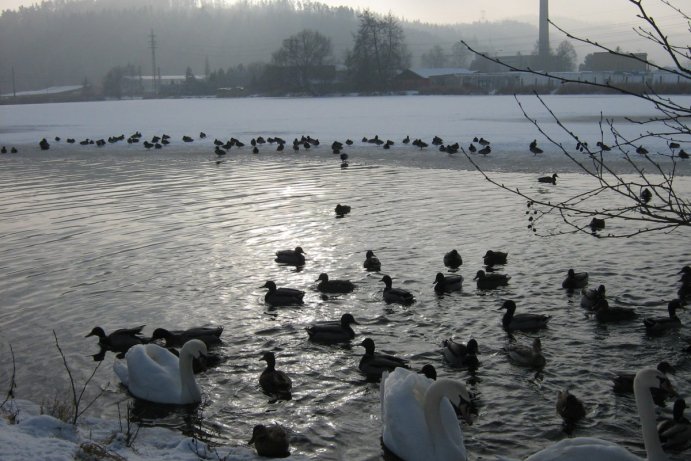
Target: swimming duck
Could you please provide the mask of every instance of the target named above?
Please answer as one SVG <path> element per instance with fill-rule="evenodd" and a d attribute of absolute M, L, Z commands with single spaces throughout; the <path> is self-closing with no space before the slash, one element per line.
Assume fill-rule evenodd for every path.
<path fill-rule="evenodd" d="M 567 429 L 569 433 L 573 427 L 577 422 L 585 417 L 585 408 L 581 400 L 572 394 L 567 390 L 563 391 L 559 391 L 557 396 L 556 407 L 557 414 L 561 416 Z"/>
<path fill-rule="evenodd" d="M 289 445 L 289 439 L 288 434 L 284 427 L 277 424 L 267 426 L 260 424 L 254 426 L 252 436 L 248 444 L 254 444 L 256 451 L 259 456 L 271 458 L 284 458 L 290 456 Z"/>
<path fill-rule="evenodd" d="M 582 289 L 581 293 L 582 295 L 580 302 L 581 307 L 585 309 L 591 310 L 595 310 L 600 302 L 605 299 L 606 293 L 606 289 L 604 285 L 599 285 L 597 289 Z"/>
<path fill-rule="evenodd" d="M 543 368 L 546 362 L 541 350 L 541 342 L 539 338 L 535 338 L 531 347 L 526 346 L 513 341 L 506 345 L 506 350 L 510 359 L 514 362 L 521 365 L 533 368 L 537 368 L 539 369 Z"/>
<path fill-rule="evenodd" d="M 462 265 L 462 257 L 455 248 L 444 255 L 443 261 L 445 266 L 452 269 L 456 269 Z"/>
<path fill-rule="evenodd" d="M 392 371 L 398 367 L 408 368 L 406 360 L 394 356 L 375 352 L 375 342 L 370 338 L 365 338 L 361 344 L 365 349 L 365 353 L 362 357 L 359 363 L 359 370 L 369 379 L 373 379 L 377 380 L 381 378 L 383 372 L 388 371 Z"/>
<path fill-rule="evenodd" d="M 350 325 L 358 323 L 350 313 L 346 313 L 341 316 L 340 321 L 327 321 L 313 324 L 306 328 L 309 336 L 309 340 L 321 343 L 331 344 L 336 343 L 348 342 L 354 338 L 355 334 Z"/>
<path fill-rule="evenodd" d="M 507 312 L 503 315 L 502 322 L 503 328 L 507 331 L 529 331 L 541 329 L 547 327 L 547 324 L 551 317 L 547 315 L 527 313 L 515 314 L 516 306 L 515 302 L 512 300 L 508 300 L 503 303 L 501 309 L 506 309 Z"/>
<path fill-rule="evenodd" d="M 392 288 L 392 278 L 388 275 L 384 275 L 381 281 L 385 283 L 385 287 L 383 291 L 383 298 L 385 302 L 390 303 L 395 303 L 399 304 L 406 305 L 412 304 L 415 300 L 413 294 L 406 290 L 399 288 Z"/>
<path fill-rule="evenodd" d="M 483 270 L 479 270 L 473 280 L 477 280 L 477 289 L 493 289 L 498 287 L 507 285 L 511 277 L 505 274 L 493 273 L 486 274 Z"/>
<path fill-rule="evenodd" d="M 576 273 L 572 268 L 568 270 L 567 277 L 563 280 L 562 284 L 562 288 L 570 290 L 573 290 L 578 288 L 582 288 L 586 286 L 588 282 L 588 272 L 582 272 Z"/>
<path fill-rule="evenodd" d="M 537 142 L 538 141 L 534 140 L 530 143 L 529 148 L 530 152 L 534 154 L 534 155 L 543 153 L 543 150 L 537 146 Z"/>
<path fill-rule="evenodd" d="M 471 403 L 469 393 L 462 383 L 446 378 L 433 380 L 413 371 L 398 368 L 384 375 L 380 386 L 382 441 L 386 452 L 392 453 L 396 459 L 404 459 L 408 461 L 466 461 L 467 454 L 463 441 L 463 434 L 453 406 L 459 406 L 463 419 L 470 420 Z"/>
<path fill-rule="evenodd" d="M 207 347 L 211 347 L 222 343 L 220 337 L 223 331 L 223 326 L 204 326 L 202 327 L 195 327 L 184 330 L 168 330 L 161 328 L 155 329 L 152 335 L 152 340 L 161 339 L 165 340 L 166 347 L 181 347 L 190 340 L 195 339 L 203 341 Z"/>
<path fill-rule="evenodd" d="M 612 379 L 614 393 L 629 394 L 634 392 L 634 385 L 635 373 L 627 372 L 618 372 Z M 671 395 L 676 395 L 676 392 L 669 379 L 664 379 L 658 388 L 651 389 L 653 400 L 657 405 L 664 405 L 665 400 Z M 667 361 L 661 361 L 655 368 L 666 376 L 669 373 L 674 373 L 674 369 Z"/>
<path fill-rule="evenodd" d="M 486 266 L 502 265 L 507 263 L 507 259 L 508 253 L 498 251 L 488 250 L 484 256 L 483 261 Z"/>
<path fill-rule="evenodd" d="M 113 366 L 115 372 L 122 383 L 134 397 L 147 401 L 164 404 L 183 405 L 201 402 L 201 391 L 194 376 L 192 363 L 193 359 L 207 354 L 207 348 L 201 340 L 190 340 L 182 347 L 179 358 L 167 349 L 155 344 L 141 344 L 133 346 L 125 355 L 125 360 L 116 360 Z"/>
<path fill-rule="evenodd" d="M 99 339 L 98 343 L 103 349 L 122 354 L 128 351 L 133 345 L 141 344 L 145 342 L 144 338 L 140 336 L 142 330 L 144 325 L 139 326 L 139 327 L 120 329 L 114 331 L 107 335 L 101 327 L 94 327 L 90 333 L 84 337 L 97 336 Z"/>
<path fill-rule="evenodd" d="M 336 204 L 338 205 L 335 208 L 335 213 L 337 217 L 343 217 L 351 211 L 351 207 L 347 205 Z"/>
<path fill-rule="evenodd" d="M 275 261 L 282 264 L 290 265 L 301 266 L 305 264 L 305 253 L 302 248 L 299 246 L 292 250 L 280 250 L 276 252 L 276 256 Z"/>
<path fill-rule="evenodd" d="M 602 299 L 597 305 L 595 311 L 595 317 L 600 322 L 605 323 L 629 320 L 635 319 L 638 315 L 633 308 L 615 307 L 610 307 L 608 302 L 606 299 Z"/>
<path fill-rule="evenodd" d="M 455 291 L 461 290 L 463 279 L 462 275 L 449 275 L 445 276 L 443 273 L 439 272 L 436 276 L 434 283 L 434 288 L 435 292 L 439 294 L 444 293 L 449 293 Z"/>
<path fill-rule="evenodd" d="M 673 417 L 670 419 L 666 419 L 659 423 L 657 427 L 657 431 L 664 448 L 676 450 L 685 450 L 691 443 L 691 423 L 683 414 L 686 407 L 685 399 L 680 398 L 675 401 L 673 408 Z"/>
<path fill-rule="evenodd" d="M 649 334 L 656 333 L 660 333 L 671 329 L 675 329 L 681 327 L 681 322 L 676 314 L 676 310 L 682 307 L 679 300 L 675 299 L 668 303 L 668 317 L 645 318 L 644 323 L 646 330 Z"/>
<path fill-rule="evenodd" d="M 319 277 L 315 282 L 321 282 L 317 285 L 317 289 L 322 292 L 331 293 L 348 293 L 352 292 L 355 288 L 355 284 L 348 280 L 329 280 L 327 273 L 321 273 Z"/>
<path fill-rule="evenodd" d="M 436 370 L 434 366 L 430 364 L 425 364 L 420 370 L 418 373 L 433 381 L 437 380 L 437 374 Z"/>
<path fill-rule="evenodd" d="M 589 226 L 593 232 L 604 229 L 605 227 L 605 219 L 597 218 L 593 217 L 591 221 L 589 225 Z"/>
<path fill-rule="evenodd" d="M 538 181 L 541 183 L 550 183 L 554 185 L 556 185 L 556 179 L 558 175 L 559 174 L 555 173 L 551 176 L 538 177 Z"/>
<path fill-rule="evenodd" d="M 264 393 L 274 398 L 281 400 L 290 400 L 291 398 L 292 382 L 285 372 L 275 369 L 275 363 L 276 361 L 274 353 L 269 351 L 264 353 L 261 359 L 267 362 L 267 368 L 259 375 L 259 383 Z"/>
<path fill-rule="evenodd" d="M 268 288 L 269 291 L 266 294 L 264 299 L 266 303 L 272 306 L 283 306 L 300 305 L 304 304 L 303 299 L 305 292 L 297 289 L 284 287 L 277 288 L 275 282 L 271 281 L 267 281 L 261 288 Z"/>
<path fill-rule="evenodd" d="M 479 365 L 479 361 L 477 357 L 479 350 L 477 341 L 473 338 L 471 338 L 466 345 L 455 342 L 451 339 L 444 340 L 442 353 L 445 360 L 450 366 L 463 368 L 466 367 L 473 369 Z"/>
<path fill-rule="evenodd" d="M 372 250 L 368 250 L 366 253 L 366 258 L 364 262 L 363 267 L 369 271 L 381 271 L 381 261 L 377 258 Z"/>

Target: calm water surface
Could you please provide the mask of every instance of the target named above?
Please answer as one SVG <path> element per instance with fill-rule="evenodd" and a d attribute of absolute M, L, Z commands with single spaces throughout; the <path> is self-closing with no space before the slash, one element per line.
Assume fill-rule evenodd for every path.
<path fill-rule="evenodd" d="M 559 287 L 568 268 L 590 271 L 591 285 L 606 284 L 612 304 L 635 307 L 641 317 L 663 315 L 678 286 L 676 272 L 691 261 L 688 233 L 657 234 L 624 240 L 601 240 L 582 235 L 550 238 L 535 237 L 527 230 L 524 201 L 490 186 L 475 172 L 439 168 L 429 169 L 356 162 L 343 171 L 331 157 L 235 154 L 218 166 L 207 154 L 67 151 L 56 154 L 29 153 L 0 159 L 0 346 L 1 386 L 7 386 L 11 364 L 9 345 L 13 347 L 17 368 L 17 397 L 44 401 L 69 385 L 50 331 L 54 330 L 78 380 L 83 381 L 93 370 L 96 340 L 84 337 L 96 324 L 107 330 L 144 324 L 147 335 L 156 327 L 179 328 L 210 323 L 224 326 L 221 364 L 198 377 L 205 397 L 202 430 L 210 440 L 229 445 L 247 443 L 253 424 L 277 421 L 292 429 L 294 452 L 313 459 L 380 459 L 379 388 L 359 375 L 360 339 L 371 336 L 379 349 L 409 358 L 413 367 L 433 363 L 440 374 L 466 382 L 477 398 L 480 416 L 472 426 L 463 426 L 468 450 L 478 459 L 492 459 L 495 454 L 523 457 L 564 437 L 555 408 L 556 391 L 569 388 L 587 404 L 588 415 L 574 435 L 598 436 L 619 442 L 640 455 L 644 452 L 633 398 L 611 393 L 611 371 L 632 370 L 668 359 L 678 370 L 674 381 L 683 396 L 691 387 L 690 355 L 680 353 L 682 332 L 647 338 L 641 320 L 604 326 L 584 314 L 577 297 L 570 297 Z M 510 364 L 502 349 L 508 338 L 501 328 L 501 302 L 510 298 L 518 303 L 518 311 L 551 314 L 550 327 L 539 334 L 548 363 L 541 373 Z M 338 318 L 348 311 L 360 322 L 351 348 L 309 344 L 304 327 L 314 321 Z M 264 363 L 259 360 L 264 350 L 276 351 L 278 368 L 287 371 L 294 381 L 293 401 L 269 403 L 257 385 Z M 509 251 L 509 264 L 501 270 L 513 276 L 507 288 L 485 292 L 476 290 L 472 279 L 487 248 Z M 119 402 L 128 401 L 112 370 L 113 355 L 108 355 L 89 394 L 106 389 L 89 414 L 117 418 Z M 479 341 L 481 366 L 476 374 L 448 368 L 441 362 L 440 342 L 449 336 L 464 342 L 473 337 Z M 442 255 L 455 247 L 462 255 L 463 292 L 438 297 L 431 288 L 436 272 L 443 271 Z M 534 174 L 496 173 L 502 181 L 549 196 L 585 186 L 584 176 L 564 174 L 558 187 L 537 187 Z M 304 307 L 270 310 L 263 302 L 265 280 L 307 291 Z M 314 282 L 320 272 L 352 280 L 359 286 L 353 294 L 323 299 L 316 291 Z M 381 298 L 383 273 L 416 295 L 417 302 L 408 308 L 385 304 Z M 275 250 L 303 246 L 309 260 L 302 271 L 273 262 Z M 369 248 L 382 260 L 382 273 L 367 273 L 361 266 Z M 337 203 L 352 205 L 351 215 L 336 220 L 333 209 Z M 157 423 L 184 427 L 182 415 L 172 414 Z M 531 342 L 530 335 L 517 335 L 518 341 Z M 683 323 L 691 322 L 686 312 L 680 312 Z M 678 186 L 689 193 L 688 180 Z"/>

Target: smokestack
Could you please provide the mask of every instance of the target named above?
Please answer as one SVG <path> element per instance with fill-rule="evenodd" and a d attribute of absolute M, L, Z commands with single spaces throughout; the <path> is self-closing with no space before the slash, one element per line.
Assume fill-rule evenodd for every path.
<path fill-rule="evenodd" d="M 538 49 L 540 58 L 543 63 L 545 62 L 550 53 L 549 40 L 548 7 L 548 0 L 540 0 L 539 29 L 539 42 Z"/>

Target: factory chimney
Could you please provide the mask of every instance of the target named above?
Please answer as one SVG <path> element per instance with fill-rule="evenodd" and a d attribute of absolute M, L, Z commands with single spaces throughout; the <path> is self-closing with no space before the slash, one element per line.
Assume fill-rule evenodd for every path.
<path fill-rule="evenodd" d="M 548 9 L 548 0 L 540 0 L 539 27 L 539 42 L 538 49 L 539 59 L 543 66 L 548 62 L 550 53 L 549 38 Z"/>

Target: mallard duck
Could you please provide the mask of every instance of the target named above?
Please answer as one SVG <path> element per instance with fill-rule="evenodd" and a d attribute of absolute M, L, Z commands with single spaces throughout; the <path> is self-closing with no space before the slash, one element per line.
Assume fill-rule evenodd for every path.
<path fill-rule="evenodd" d="M 542 353 L 540 338 L 535 338 L 531 347 L 514 342 L 510 342 L 506 347 L 506 350 L 510 359 L 517 364 L 533 368 L 543 368 L 546 362 L 545 358 Z"/>
<path fill-rule="evenodd" d="M 290 265 L 301 266 L 305 264 L 305 253 L 302 248 L 299 246 L 292 250 L 281 250 L 276 252 L 276 256 L 275 261 L 282 264 Z"/>
<path fill-rule="evenodd" d="M 266 303 L 272 306 L 283 306 L 300 305 L 304 304 L 303 299 L 305 292 L 297 289 L 282 287 L 277 289 L 275 282 L 271 281 L 267 281 L 261 288 L 268 288 L 269 291 L 266 293 L 264 298 Z"/>
<path fill-rule="evenodd" d="M 292 382 L 285 372 L 275 369 L 275 357 L 274 353 L 269 351 L 263 354 L 261 360 L 267 361 L 267 368 L 259 375 L 259 383 L 265 394 L 280 400 L 290 400 L 291 398 Z"/>
<path fill-rule="evenodd" d="M 562 284 L 562 288 L 572 290 L 579 288 L 583 288 L 587 285 L 588 281 L 588 272 L 580 272 L 576 273 L 572 268 L 568 270 L 567 277 L 563 280 Z"/>
<path fill-rule="evenodd" d="M 375 352 L 375 342 L 370 338 L 365 338 L 361 344 L 365 349 L 365 353 L 362 357 L 359 363 L 359 370 L 369 379 L 380 379 L 384 371 L 391 371 L 398 367 L 408 368 L 406 360 L 394 356 Z"/>
<path fill-rule="evenodd" d="M 635 319 L 638 315 L 633 308 L 615 307 L 610 307 L 608 302 L 606 299 L 602 299 L 597 305 L 595 312 L 596 319 L 600 322 L 605 323 L 629 320 Z"/>
<path fill-rule="evenodd" d="M 541 329 L 547 327 L 547 324 L 551 317 L 546 315 L 527 313 L 515 314 L 516 306 L 515 302 L 512 300 L 508 300 L 503 303 L 501 309 L 506 309 L 507 312 L 503 315 L 502 322 L 503 328 L 507 331 L 529 331 Z"/>
<path fill-rule="evenodd" d="M 678 328 L 682 325 L 680 320 L 676 314 L 676 310 L 682 307 L 681 302 L 677 299 L 668 302 L 668 317 L 664 317 L 648 318 L 644 319 L 644 324 L 647 332 L 651 334 L 656 333 L 661 333 L 668 330 Z"/>
<path fill-rule="evenodd" d="M 371 249 L 366 252 L 366 258 L 363 264 L 364 268 L 369 271 L 381 271 L 381 262 Z"/>
<path fill-rule="evenodd" d="M 619 372 L 612 378 L 613 386 L 613 392 L 621 394 L 631 394 L 634 390 L 634 383 L 635 373 L 629 372 Z M 676 392 L 669 379 L 667 379 L 661 382 L 659 387 L 651 390 L 654 402 L 658 405 L 664 405 L 665 400 L 672 395 L 676 395 Z M 660 361 L 657 366 L 656 369 L 665 375 L 665 376 L 670 373 L 674 373 L 674 369 L 667 361 Z"/>
<path fill-rule="evenodd" d="M 444 255 L 443 262 L 445 266 L 452 269 L 456 269 L 462 265 L 462 258 L 459 252 L 455 248 Z"/>
<path fill-rule="evenodd" d="M 501 265 L 507 263 L 507 259 L 508 253 L 498 251 L 488 250 L 484 256 L 483 261 L 486 266 Z"/>
<path fill-rule="evenodd" d="M 473 280 L 477 280 L 477 289 L 493 289 L 498 287 L 507 285 L 511 277 L 505 274 L 493 273 L 486 274 L 483 270 L 479 270 Z"/>
<path fill-rule="evenodd" d="M 101 327 L 94 327 L 90 333 L 84 337 L 96 336 L 99 338 L 98 342 L 102 349 L 122 354 L 128 351 L 132 346 L 146 342 L 143 337 L 139 336 L 144 326 L 142 325 L 138 327 L 119 329 L 114 331 L 107 335 Z"/>
<path fill-rule="evenodd" d="M 321 282 L 317 285 L 317 289 L 322 292 L 329 293 L 348 293 L 352 292 L 355 288 L 355 284 L 348 280 L 330 280 L 326 273 L 321 273 L 316 282 Z"/>
<path fill-rule="evenodd" d="M 455 291 L 461 290 L 463 279 L 462 275 L 449 275 L 445 276 L 442 272 L 438 272 L 433 283 L 435 292 L 439 294 L 445 293 L 449 293 Z"/>
<path fill-rule="evenodd" d="M 684 399 L 680 398 L 675 401 L 673 408 L 673 417 L 670 419 L 666 419 L 660 422 L 657 427 L 658 434 L 664 448 L 675 450 L 685 450 L 691 443 L 691 423 L 684 415 L 686 404 Z"/>
<path fill-rule="evenodd" d="M 343 217 L 351 211 L 351 207 L 347 205 L 336 204 L 338 205 L 335 208 L 335 213 L 337 217 Z"/>
<path fill-rule="evenodd" d="M 399 304 L 406 305 L 412 304 L 415 300 L 413 294 L 406 290 L 399 288 L 392 288 L 392 278 L 388 275 L 384 275 L 381 281 L 385 283 L 385 287 L 383 291 L 383 298 L 385 302 L 390 303 L 395 303 Z"/>
<path fill-rule="evenodd" d="M 430 364 L 425 364 L 420 370 L 418 373 L 423 375 L 427 378 L 434 381 L 437 379 L 437 374 L 436 370 L 434 366 Z"/>
<path fill-rule="evenodd" d="M 604 285 L 599 285 L 597 289 L 582 289 L 581 294 L 582 294 L 580 302 L 581 307 L 585 309 L 591 310 L 595 310 L 600 302 L 605 299 L 606 293 L 606 289 Z"/>
<path fill-rule="evenodd" d="M 277 424 L 267 426 L 260 424 L 254 426 L 252 436 L 248 444 L 254 444 L 256 451 L 259 456 L 273 458 L 282 458 L 290 456 L 289 445 L 289 439 L 287 431 L 281 426 Z"/>
<path fill-rule="evenodd" d="M 348 342 L 354 338 L 355 334 L 350 325 L 358 323 L 351 314 L 346 313 L 341 316 L 340 321 L 329 321 L 313 324 L 306 328 L 309 336 L 309 340 L 317 342 L 331 344 L 335 343 Z"/>
<path fill-rule="evenodd" d="M 556 173 L 552 174 L 554 175 L 541 177 L 538 178 L 538 182 L 543 183 L 550 183 L 554 185 L 556 185 L 556 179 L 559 175 Z"/>
<path fill-rule="evenodd" d="M 164 339 L 166 347 L 180 347 L 192 339 L 197 339 L 203 341 L 208 348 L 222 343 L 220 337 L 223 331 L 223 326 L 204 326 L 202 327 L 195 327 L 184 330 L 167 330 L 163 328 L 154 329 L 151 340 Z"/>
<path fill-rule="evenodd" d="M 561 416 L 566 426 L 571 427 L 577 423 L 577 422 L 585 417 L 585 407 L 581 401 L 567 390 L 563 391 L 559 391 L 557 396 L 556 407 L 557 414 Z"/>
<path fill-rule="evenodd" d="M 477 341 L 473 338 L 471 338 L 466 345 L 455 342 L 451 339 L 444 340 L 442 353 L 445 360 L 451 367 L 462 367 L 475 368 L 480 364 L 477 356 L 479 349 Z"/>

